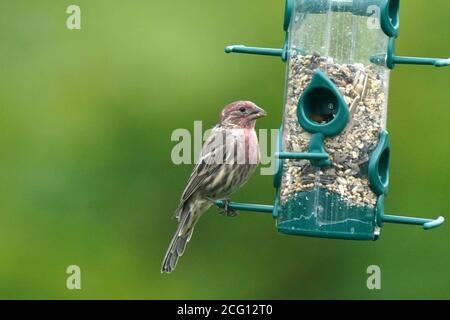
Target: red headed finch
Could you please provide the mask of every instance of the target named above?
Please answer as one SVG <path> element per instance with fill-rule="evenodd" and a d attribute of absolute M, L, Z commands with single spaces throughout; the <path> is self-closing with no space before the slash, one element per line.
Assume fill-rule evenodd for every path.
<path fill-rule="evenodd" d="M 229 195 L 246 183 L 255 170 L 260 160 L 260 150 L 255 128 L 255 120 L 266 115 L 265 111 L 250 101 L 238 101 L 228 105 L 222 110 L 219 123 L 213 128 L 202 149 L 201 156 L 188 181 L 175 214 L 179 224 L 176 232 L 172 239 L 164 259 L 161 270 L 162 273 L 169 273 L 173 271 L 179 258 L 183 253 L 187 243 L 191 237 L 196 223 L 202 214 L 217 200 L 223 200 L 227 203 Z M 223 210 L 226 215 L 234 216 L 236 212 L 229 209 L 226 204 Z"/>

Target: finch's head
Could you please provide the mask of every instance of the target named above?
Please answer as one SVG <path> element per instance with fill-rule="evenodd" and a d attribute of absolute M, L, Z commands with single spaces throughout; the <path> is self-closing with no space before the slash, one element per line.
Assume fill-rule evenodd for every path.
<path fill-rule="evenodd" d="M 266 116 L 267 114 L 263 109 L 259 107 L 251 101 L 238 101 L 230 104 L 224 107 L 221 114 L 220 120 L 220 124 L 225 126 L 245 128 L 254 128 L 256 119 Z"/>

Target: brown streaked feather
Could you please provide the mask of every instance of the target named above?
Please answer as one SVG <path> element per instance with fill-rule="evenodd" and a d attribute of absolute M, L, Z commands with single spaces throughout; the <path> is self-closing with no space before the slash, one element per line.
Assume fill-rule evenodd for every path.
<path fill-rule="evenodd" d="M 198 188 L 201 184 L 206 178 L 217 170 L 220 164 L 213 163 L 220 151 L 224 153 L 224 145 L 211 149 L 211 145 L 216 141 L 216 135 L 220 133 L 218 132 L 216 127 L 212 129 L 211 134 L 204 143 L 201 154 L 201 158 L 199 159 L 198 163 L 194 168 L 192 173 L 187 183 L 187 185 L 181 197 L 181 201 L 186 201 Z"/>

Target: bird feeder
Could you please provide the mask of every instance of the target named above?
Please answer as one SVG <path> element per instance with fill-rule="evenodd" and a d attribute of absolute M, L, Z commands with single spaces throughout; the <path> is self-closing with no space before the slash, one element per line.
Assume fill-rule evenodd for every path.
<path fill-rule="evenodd" d="M 284 26 L 286 37 L 283 49 L 247 47 L 240 45 L 226 47 L 226 52 L 274 56 L 280 57 L 287 64 L 283 118 L 278 137 L 278 149 L 275 154 L 278 168 L 273 180 L 276 193 L 274 205 L 262 205 L 239 203 L 230 203 L 228 207 L 236 210 L 272 213 L 277 222 L 278 231 L 285 234 L 332 238 L 362 240 L 377 240 L 384 223 L 394 223 L 420 225 L 425 229 L 435 228 L 444 222 L 444 218 L 430 219 L 389 215 L 384 213 L 384 200 L 388 192 L 389 183 L 390 143 L 386 126 L 390 70 L 397 64 L 420 64 L 440 67 L 450 65 L 450 59 L 421 58 L 398 56 L 394 53 L 399 24 L 399 0 L 286 0 Z M 217 201 L 218 207 L 225 204 L 221 201 Z"/>

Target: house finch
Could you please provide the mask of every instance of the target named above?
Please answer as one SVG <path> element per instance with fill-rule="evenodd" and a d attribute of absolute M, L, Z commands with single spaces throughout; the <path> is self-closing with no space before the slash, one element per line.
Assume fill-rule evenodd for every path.
<path fill-rule="evenodd" d="M 247 182 L 259 163 L 260 159 L 260 153 L 258 141 L 255 129 L 255 123 L 257 119 L 266 115 L 265 111 L 250 101 L 238 101 L 228 105 L 222 110 L 219 123 L 213 128 L 202 149 L 201 156 L 188 181 L 175 214 L 179 224 L 176 232 L 170 244 L 162 265 L 161 273 L 169 273 L 173 271 L 179 258 L 184 252 L 186 244 L 191 238 L 195 225 L 202 214 L 217 200 L 226 200 L 222 212 L 229 216 L 235 216 L 236 212 L 228 207 L 228 196 Z"/>

